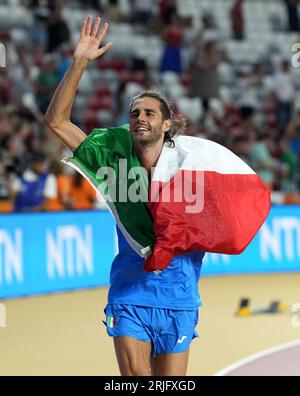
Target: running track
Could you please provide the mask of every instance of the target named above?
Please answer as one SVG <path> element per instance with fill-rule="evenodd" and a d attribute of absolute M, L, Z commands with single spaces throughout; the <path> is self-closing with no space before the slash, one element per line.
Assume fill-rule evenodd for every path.
<path fill-rule="evenodd" d="M 217 373 L 216 376 L 300 376 L 300 340 L 292 342 L 275 347 L 253 355 L 230 366 Z"/>

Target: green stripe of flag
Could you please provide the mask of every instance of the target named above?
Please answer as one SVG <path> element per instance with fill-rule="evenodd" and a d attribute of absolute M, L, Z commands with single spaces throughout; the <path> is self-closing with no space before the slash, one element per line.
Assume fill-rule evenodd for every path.
<path fill-rule="evenodd" d="M 141 166 L 133 147 L 133 143 L 129 131 L 129 126 L 125 125 L 120 127 L 104 129 L 95 129 L 80 145 L 74 152 L 73 158 L 67 158 L 63 162 L 70 165 L 81 173 L 97 190 L 102 196 L 109 195 L 114 199 L 115 198 L 114 202 L 108 202 L 109 207 L 124 235 L 133 248 L 141 255 L 148 256 L 153 248 L 155 241 L 155 237 L 153 229 L 153 220 L 149 208 L 148 202 L 139 201 L 134 203 L 124 195 L 124 183 L 128 183 L 125 193 L 131 189 L 144 188 L 140 195 L 148 196 L 148 180 L 141 180 L 141 176 L 140 172 L 136 172 L 134 168 L 140 168 Z M 113 186 L 109 184 L 108 180 L 99 175 L 99 168 L 108 167 L 112 169 L 117 178 Z M 123 161 L 127 159 L 127 174 L 119 164 Z M 130 170 L 132 179 L 128 179 L 127 175 Z M 120 174 L 122 170 L 124 175 Z"/>

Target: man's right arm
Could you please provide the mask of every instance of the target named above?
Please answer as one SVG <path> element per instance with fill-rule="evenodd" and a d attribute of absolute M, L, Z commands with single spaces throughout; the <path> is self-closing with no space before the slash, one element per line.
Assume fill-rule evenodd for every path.
<path fill-rule="evenodd" d="M 45 118 L 45 122 L 49 129 L 69 148 L 73 151 L 85 139 L 86 135 L 84 132 L 70 121 L 71 110 L 72 108 L 77 88 L 81 77 L 87 65 L 87 61 L 83 60 L 76 60 L 74 59 L 65 76 L 56 90 L 46 114 Z"/>
<path fill-rule="evenodd" d="M 92 18 L 90 15 L 87 21 L 83 21 L 80 37 L 74 52 L 73 61 L 66 74 L 56 90 L 48 109 L 44 119 L 46 125 L 68 148 L 74 151 L 86 137 L 85 133 L 70 121 L 72 107 L 80 80 L 87 66 L 89 61 L 93 60 L 105 53 L 111 46 L 111 43 L 106 44 L 105 46 L 99 49 L 100 44 L 108 29 L 108 24 L 104 25 L 99 33 L 98 30 L 100 25 L 101 19 L 98 17 L 92 27 Z"/>

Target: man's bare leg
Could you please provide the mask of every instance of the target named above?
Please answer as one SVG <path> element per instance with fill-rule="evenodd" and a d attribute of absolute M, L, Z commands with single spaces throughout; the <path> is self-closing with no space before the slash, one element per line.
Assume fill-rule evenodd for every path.
<path fill-rule="evenodd" d="M 189 354 L 189 350 L 182 353 L 166 354 L 162 354 L 158 355 L 153 359 L 151 361 L 152 375 L 157 376 L 185 376 L 187 371 L 188 360 Z"/>
<path fill-rule="evenodd" d="M 140 341 L 131 337 L 123 336 L 118 337 L 114 337 L 114 341 L 115 349 L 120 371 L 121 376 L 149 376 L 152 374 L 150 365 L 151 347 L 151 343 L 148 343 Z"/>

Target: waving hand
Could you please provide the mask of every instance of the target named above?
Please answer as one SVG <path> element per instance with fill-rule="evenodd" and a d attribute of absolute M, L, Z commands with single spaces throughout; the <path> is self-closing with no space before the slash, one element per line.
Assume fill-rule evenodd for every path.
<path fill-rule="evenodd" d="M 83 21 L 79 40 L 76 46 L 74 53 L 74 59 L 83 59 L 89 61 L 93 60 L 105 53 L 112 45 L 112 43 L 108 43 L 104 46 L 100 47 L 101 43 L 107 32 L 109 26 L 106 22 L 100 30 L 101 18 L 97 17 L 93 25 L 92 16 L 89 16 L 87 21 Z"/>

